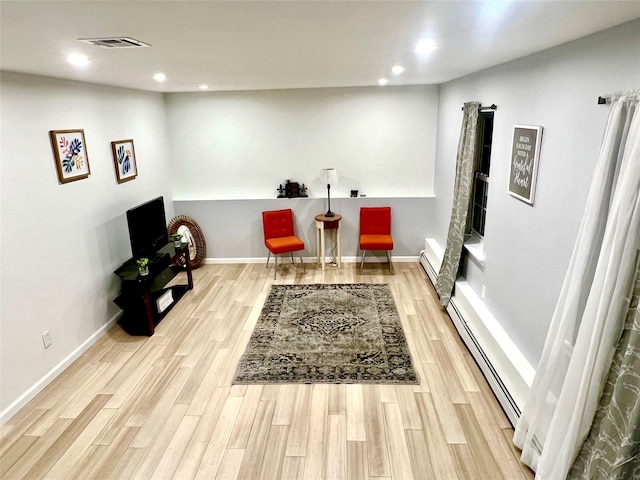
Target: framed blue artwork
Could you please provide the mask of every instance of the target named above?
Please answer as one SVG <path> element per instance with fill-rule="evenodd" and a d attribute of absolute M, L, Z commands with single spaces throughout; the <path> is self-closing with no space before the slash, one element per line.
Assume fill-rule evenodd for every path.
<path fill-rule="evenodd" d="M 118 183 L 123 183 L 135 179 L 137 176 L 137 169 L 133 139 L 111 141 L 115 169 Z"/>
<path fill-rule="evenodd" d="M 83 128 L 75 130 L 57 130 L 49 132 L 57 170 L 59 181 L 62 184 L 86 178 L 90 175 L 90 168 Z"/>

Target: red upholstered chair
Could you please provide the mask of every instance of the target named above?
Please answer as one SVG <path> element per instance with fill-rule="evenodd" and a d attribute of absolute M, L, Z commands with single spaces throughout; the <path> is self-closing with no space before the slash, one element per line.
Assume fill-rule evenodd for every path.
<path fill-rule="evenodd" d="M 393 269 L 391 259 L 391 251 L 393 248 L 393 240 L 391 234 L 391 207 L 362 207 L 360 210 L 360 230 L 359 247 L 362 252 L 361 271 L 364 263 L 365 253 L 368 250 L 385 250 L 387 255 L 390 270 L 393 274 Z"/>
<path fill-rule="evenodd" d="M 294 264 L 293 252 L 304 250 L 305 246 L 303 241 L 294 235 L 293 217 L 291 208 L 282 210 L 268 211 L 262 211 L 263 223 L 264 242 L 269 252 L 267 260 L 267 268 L 269 262 L 270 256 L 273 252 L 275 258 L 274 279 L 276 278 L 277 264 L 277 255 L 283 253 L 290 253 L 292 262 Z M 300 254 L 300 259 L 303 266 L 305 272 L 304 263 Z"/>

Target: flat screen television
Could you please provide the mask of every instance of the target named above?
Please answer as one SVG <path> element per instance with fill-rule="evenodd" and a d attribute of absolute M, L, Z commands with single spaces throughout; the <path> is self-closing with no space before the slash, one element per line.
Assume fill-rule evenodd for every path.
<path fill-rule="evenodd" d="M 163 197 L 161 196 L 130 209 L 126 212 L 132 253 L 134 259 L 143 257 L 152 258 L 159 249 L 165 246 L 168 242 L 168 236 Z"/>

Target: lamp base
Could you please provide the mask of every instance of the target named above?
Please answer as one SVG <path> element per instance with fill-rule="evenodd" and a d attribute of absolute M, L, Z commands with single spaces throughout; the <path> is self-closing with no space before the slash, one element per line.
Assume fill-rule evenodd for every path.
<path fill-rule="evenodd" d="M 333 217 L 336 215 L 333 212 L 329 211 L 328 211 L 325 213 L 325 217 Z"/>

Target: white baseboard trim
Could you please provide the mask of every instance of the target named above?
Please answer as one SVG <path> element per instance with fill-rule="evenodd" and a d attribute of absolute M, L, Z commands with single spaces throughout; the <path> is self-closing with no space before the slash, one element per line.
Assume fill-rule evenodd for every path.
<path fill-rule="evenodd" d="M 516 425 L 525 398 L 529 391 L 535 372 L 533 368 L 507 334 L 497 320 L 486 307 L 484 303 L 463 278 L 455 283 L 455 292 L 450 301 L 447 311 L 460 336 L 471 353 L 512 425 Z M 442 259 L 443 251 L 434 239 L 425 239 L 425 249 L 421 253 L 421 263 L 431 281 L 435 284 Z"/>
<path fill-rule="evenodd" d="M 102 337 L 107 331 L 118 319 L 123 313 L 119 312 L 95 332 L 80 345 L 45 375 L 11 404 L 0 413 L 0 425 L 3 425 L 14 415 L 30 401 L 77 359 Z"/>
<path fill-rule="evenodd" d="M 204 264 L 241 264 L 266 263 L 267 257 L 244 257 L 242 258 L 206 258 Z M 416 263 L 420 260 L 420 256 L 392 256 L 392 263 Z M 386 257 L 365 257 L 365 263 L 387 263 Z M 360 263 L 360 257 L 350 256 L 342 256 L 342 263 Z M 316 263 L 316 257 L 303 257 L 303 263 Z M 294 256 L 296 262 L 299 262 L 299 257 Z"/>
<path fill-rule="evenodd" d="M 205 264 L 245 264 L 262 263 L 266 263 L 266 257 L 262 258 L 258 257 L 249 258 L 251 257 L 246 257 L 244 258 L 205 258 Z"/>

